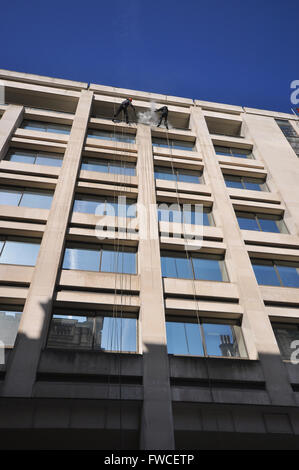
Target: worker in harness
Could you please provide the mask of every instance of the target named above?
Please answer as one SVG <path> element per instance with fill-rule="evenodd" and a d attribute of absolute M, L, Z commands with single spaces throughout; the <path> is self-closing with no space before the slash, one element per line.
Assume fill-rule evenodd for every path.
<path fill-rule="evenodd" d="M 163 119 L 164 119 L 164 123 L 167 129 L 168 129 L 168 107 L 166 106 L 164 106 L 156 110 L 156 112 L 161 112 L 160 119 L 158 124 L 157 127 L 160 127 L 161 124 Z"/>
<path fill-rule="evenodd" d="M 122 112 L 123 112 L 126 120 L 126 123 L 129 124 L 128 109 L 128 108 L 130 105 L 133 109 L 136 116 L 136 111 L 134 106 L 132 104 L 132 98 L 128 98 L 121 103 L 116 113 L 115 113 L 113 118 L 112 121 L 115 122 L 116 117 Z"/>

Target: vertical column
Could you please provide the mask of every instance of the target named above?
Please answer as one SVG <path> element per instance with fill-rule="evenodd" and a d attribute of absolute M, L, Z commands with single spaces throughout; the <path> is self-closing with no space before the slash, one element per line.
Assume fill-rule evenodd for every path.
<path fill-rule="evenodd" d="M 13 105 L 9 105 L 5 112 L 0 120 L 0 160 L 3 159 L 8 149 L 11 138 L 15 130 L 19 126 L 22 121 L 24 110 L 23 106 Z"/>
<path fill-rule="evenodd" d="M 56 281 L 60 265 L 68 223 L 70 215 L 77 176 L 79 171 L 82 151 L 91 108 L 93 93 L 85 90 L 81 93 L 63 161 L 53 199 L 47 223 L 41 244 L 40 250 L 23 312 L 15 346 L 10 357 L 6 374 L 3 395 L 8 396 L 18 396 L 27 397 L 31 396 L 41 351 L 44 344 L 51 316 L 53 296 L 55 292 Z"/>
<path fill-rule="evenodd" d="M 221 219 L 224 238 L 227 247 L 226 258 L 229 259 L 231 269 L 238 286 L 240 297 L 240 301 L 244 308 L 242 326 L 250 359 L 259 358 L 263 370 L 267 388 L 271 402 L 278 405 L 294 404 L 293 394 L 285 368 L 281 358 L 269 318 L 268 318 L 251 263 L 243 240 L 240 231 L 219 164 L 218 164 L 204 116 L 200 108 L 192 108 L 190 121 L 193 130 L 197 135 L 205 164 L 205 168 L 209 175 L 212 189 Z"/>
<path fill-rule="evenodd" d="M 299 160 L 288 141 L 273 118 L 265 116 L 250 114 L 244 114 L 243 119 L 247 126 L 250 136 L 257 148 L 262 159 L 269 170 L 270 174 L 273 179 L 278 190 L 282 197 L 285 204 L 288 209 L 292 219 L 297 227 L 297 233 L 299 233 L 299 213 L 298 209 L 299 193 Z"/>
<path fill-rule="evenodd" d="M 140 287 L 140 319 L 142 335 L 143 355 L 143 375 L 144 393 L 143 412 L 141 428 L 141 449 L 174 449 L 174 437 L 172 411 L 171 394 L 169 379 L 169 367 L 166 342 L 166 334 L 163 289 L 161 271 L 159 234 L 156 210 L 150 212 L 150 207 L 156 206 L 156 200 L 150 126 L 138 124 L 137 131 L 138 159 L 137 167 L 138 173 L 139 190 L 138 203 L 144 207 L 146 211 L 144 214 L 145 220 L 139 219 L 139 226 L 143 226 L 143 232 L 140 236 L 139 247 Z"/>

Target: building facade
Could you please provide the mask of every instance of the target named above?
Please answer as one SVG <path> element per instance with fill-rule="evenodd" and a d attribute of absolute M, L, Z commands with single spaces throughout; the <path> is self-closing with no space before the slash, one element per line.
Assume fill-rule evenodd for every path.
<path fill-rule="evenodd" d="M 15 449 L 188 449 L 297 448 L 299 441 L 299 352 L 299 240 L 299 120 L 295 115 L 58 79 L 0 70 L 3 103 L 0 107 L 0 409 L 0 447 Z M 129 125 L 111 120 L 120 102 L 132 96 L 137 115 Z M 153 124 L 153 107 L 169 106 L 169 130 Z M 201 240 L 193 239 L 195 226 L 200 226 Z M 196 206 L 202 209 L 200 224 L 196 216 Z"/>

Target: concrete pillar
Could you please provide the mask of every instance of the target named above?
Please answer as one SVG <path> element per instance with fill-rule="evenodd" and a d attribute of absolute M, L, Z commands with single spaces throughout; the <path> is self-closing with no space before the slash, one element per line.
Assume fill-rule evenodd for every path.
<path fill-rule="evenodd" d="M 260 115 L 244 114 L 244 121 L 247 126 L 249 135 L 259 152 L 259 156 L 264 163 L 270 174 L 291 216 L 292 221 L 296 224 L 297 234 L 299 233 L 299 214 L 298 210 L 299 192 L 299 160 L 291 146 L 277 124 L 274 118 Z"/>
<path fill-rule="evenodd" d="M 22 106 L 14 105 L 9 105 L 0 120 L 0 160 L 2 160 L 7 152 L 11 138 L 17 127 L 21 124 L 23 117 L 24 109 Z"/>
<path fill-rule="evenodd" d="M 15 346 L 9 360 L 5 379 L 3 395 L 28 397 L 32 395 L 41 349 L 45 345 L 46 337 L 51 317 L 53 296 L 55 292 L 55 286 L 60 266 L 68 223 L 71 212 L 73 198 L 77 176 L 80 168 L 81 155 L 90 113 L 93 95 L 91 91 L 82 91 L 78 104 L 62 165 L 56 187 L 49 216 L 41 244 L 39 254 L 23 312 Z"/>
<path fill-rule="evenodd" d="M 156 207 L 156 200 L 153 161 L 150 127 L 139 123 L 137 129 L 138 159 L 137 167 L 139 187 L 138 203 L 146 208 L 145 220 L 139 220 L 139 225 L 143 230 L 140 235 L 139 248 L 140 301 L 140 320 L 142 339 L 144 369 L 143 373 L 144 395 L 141 429 L 141 449 L 174 449 L 174 439 L 171 394 L 169 379 L 169 368 L 166 341 L 166 334 L 163 289 L 161 272 L 159 234 Z M 150 213 L 149 209 L 152 204 L 155 209 Z"/>
<path fill-rule="evenodd" d="M 280 353 L 263 301 L 247 251 L 238 224 L 235 214 L 213 146 L 202 110 L 198 107 L 193 107 L 191 111 L 190 123 L 192 130 L 196 133 L 199 146 L 202 153 L 206 172 L 208 173 L 213 195 L 216 202 L 221 221 L 221 226 L 227 248 L 226 253 L 226 259 L 229 263 L 230 273 L 239 288 L 240 303 L 244 308 L 242 327 L 249 356 L 252 360 L 258 358 L 262 366 L 267 388 L 271 402 L 277 405 L 294 404 L 294 397 L 284 365 L 281 359 Z"/>

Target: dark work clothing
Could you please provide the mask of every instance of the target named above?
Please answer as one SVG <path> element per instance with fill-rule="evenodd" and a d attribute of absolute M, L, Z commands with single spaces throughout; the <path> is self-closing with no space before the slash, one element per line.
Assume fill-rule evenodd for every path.
<path fill-rule="evenodd" d="M 113 120 L 122 112 L 123 112 L 126 120 L 126 123 L 129 123 L 128 112 L 128 107 L 131 106 L 135 113 L 135 109 L 134 107 L 129 99 L 125 99 L 120 105 L 117 111 L 114 115 Z"/>
<path fill-rule="evenodd" d="M 168 107 L 166 106 L 164 106 L 155 111 L 157 112 L 161 112 L 161 114 L 159 122 L 157 126 L 158 128 L 161 124 L 163 119 L 164 119 L 164 123 L 167 129 L 168 129 Z"/>

